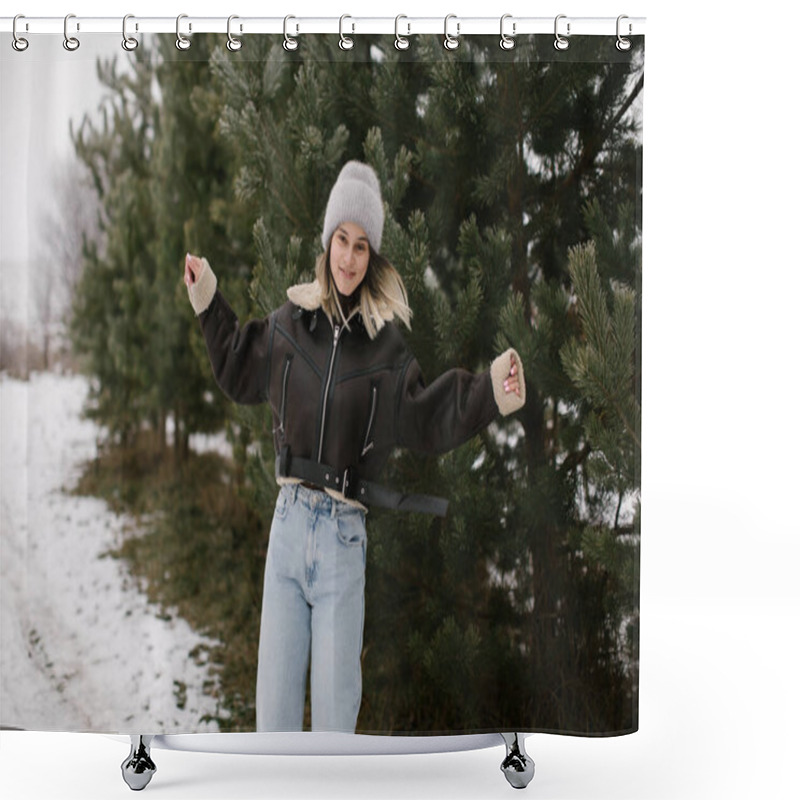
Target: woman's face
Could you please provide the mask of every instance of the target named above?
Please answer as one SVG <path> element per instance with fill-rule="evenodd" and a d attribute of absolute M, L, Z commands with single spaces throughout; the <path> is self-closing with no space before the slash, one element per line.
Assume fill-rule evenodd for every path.
<path fill-rule="evenodd" d="M 340 295 L 348 297 L 359 287 L 366 274 L 369 262 L 370 253 L 368 240 L 364 229 L 356 223 L 350 222 L 344 222 L 335 230 L 331 240 L 330 259 L 330 266 L 334 281 Z"/>

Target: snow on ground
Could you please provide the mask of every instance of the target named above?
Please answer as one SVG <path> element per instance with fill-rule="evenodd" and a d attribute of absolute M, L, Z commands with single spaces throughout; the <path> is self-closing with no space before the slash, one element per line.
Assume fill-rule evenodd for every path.
<path fill-rule="evenodd" d="M 78 479 L 80 464 L 95 456 L 98 429 L 80 416 L 88 388 L 84 378 L 42 373 L 24 382 L 0 375 L 0 681 L 0 725 L 30 729 L 129 733 L 214 732 L 217 725 L 199 722 L 202 715 L 216 713 L 215 702 L 202 691 L 207 669 L 196 665 L 188 653 L 199 644 L 215 644 L 195 633 L 184 620 L 151 604 L 136 587 L 123 561 L 102 556 L 119 545 L 134 521 L 114 514 L 102 500 L 68 494 Z"/>

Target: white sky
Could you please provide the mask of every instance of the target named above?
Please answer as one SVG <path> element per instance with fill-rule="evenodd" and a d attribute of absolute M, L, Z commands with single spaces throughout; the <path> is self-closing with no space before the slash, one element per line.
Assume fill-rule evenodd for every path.
<path fill-rule="evenodd" d="M 66 52 L 61 45 L 61 37 L 47 36 L 35 40 L 25 53 L 17 53 L 9 46 L 0 49 L 0 244 L 0 306 L 4 315 L 20 319 L 27 313 L 25 294 L 29 277 L 29 262 L 36 257 L 41 211 L 49 205 L 52 188 L 50 175 L 56 165 L 74 156 L 69 137 L 69 120 L 79 122 L 87 111 L 94 112 L 100 101 L 101 93 L 95 70 L 96 58 L 100 52 L 116 53 L 117 37 L 101 36 L 85 40 L 74 54 Z"/>

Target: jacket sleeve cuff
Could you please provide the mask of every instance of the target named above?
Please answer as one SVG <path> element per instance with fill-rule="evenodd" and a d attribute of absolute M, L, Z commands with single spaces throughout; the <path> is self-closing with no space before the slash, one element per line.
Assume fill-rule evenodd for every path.
<path fill-rule="evenodd" d="M 203 268 L 196 282 L 188 287 L 189 298 L 196 315 L 198 316 L 208 308 L 213 298 L 217 288 L 217 279 L 210 266 L 207 260 L 202 258 Z"/>
<path fill-rule="evenodd" d="M 510 348 L 496 358 L 491 364 L 490 371 L 494 398 L 500 412 L 504 417 L 524 407 L 526 398 L 524 374 L 522 362 L 517 352 Z M 517 366 L 520 385 L 520 395 L 513 393 L 505 393 L 504 382 L 510 371 L 512 354 Z"/>

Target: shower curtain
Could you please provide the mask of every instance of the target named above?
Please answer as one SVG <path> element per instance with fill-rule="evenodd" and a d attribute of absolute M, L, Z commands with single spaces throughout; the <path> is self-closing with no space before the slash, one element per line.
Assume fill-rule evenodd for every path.
<path fill-rule="evenodd" d="M 193 35 L 186 47 L 172 34 L 140 34 L 123 49 L 119 35 L 83 34 L 76 50 L 58 36 L 34 36 L 24 51 L 2 37 L 2 282 L 0 360 L 2 451 L 0 725 L 6 728 L 134 733 L 253 732 L 263 575 L 276 497 L 274 419 L 268 405 L 235 406 L 217 389 L 182 279 L 185 253 L 205 255 L 242 320 L 264 317 L 286 302 L 286 288 L 313 278 L 328 195 L 344 163 L 354 159 L 371 165 L 380 180 L 385 216 L 381 253 L 396 267 L 406 285 L 413 317 L 404 335 L 428 385 L 452 367 L 480 374 L 505 348 L 514 347 L 525 370 L 526 405 L 444 455 L 394 451 L 380 481 L 405 494 L 435 494 L 449 501 L 447 516 L 368 509 L 361 701 L 356 733 L 414 736 L 512 731 L 609 736 L 638 728 L 643 38 L 573 36 L 561 48 L 552 36 L 444 35 Z"/>

